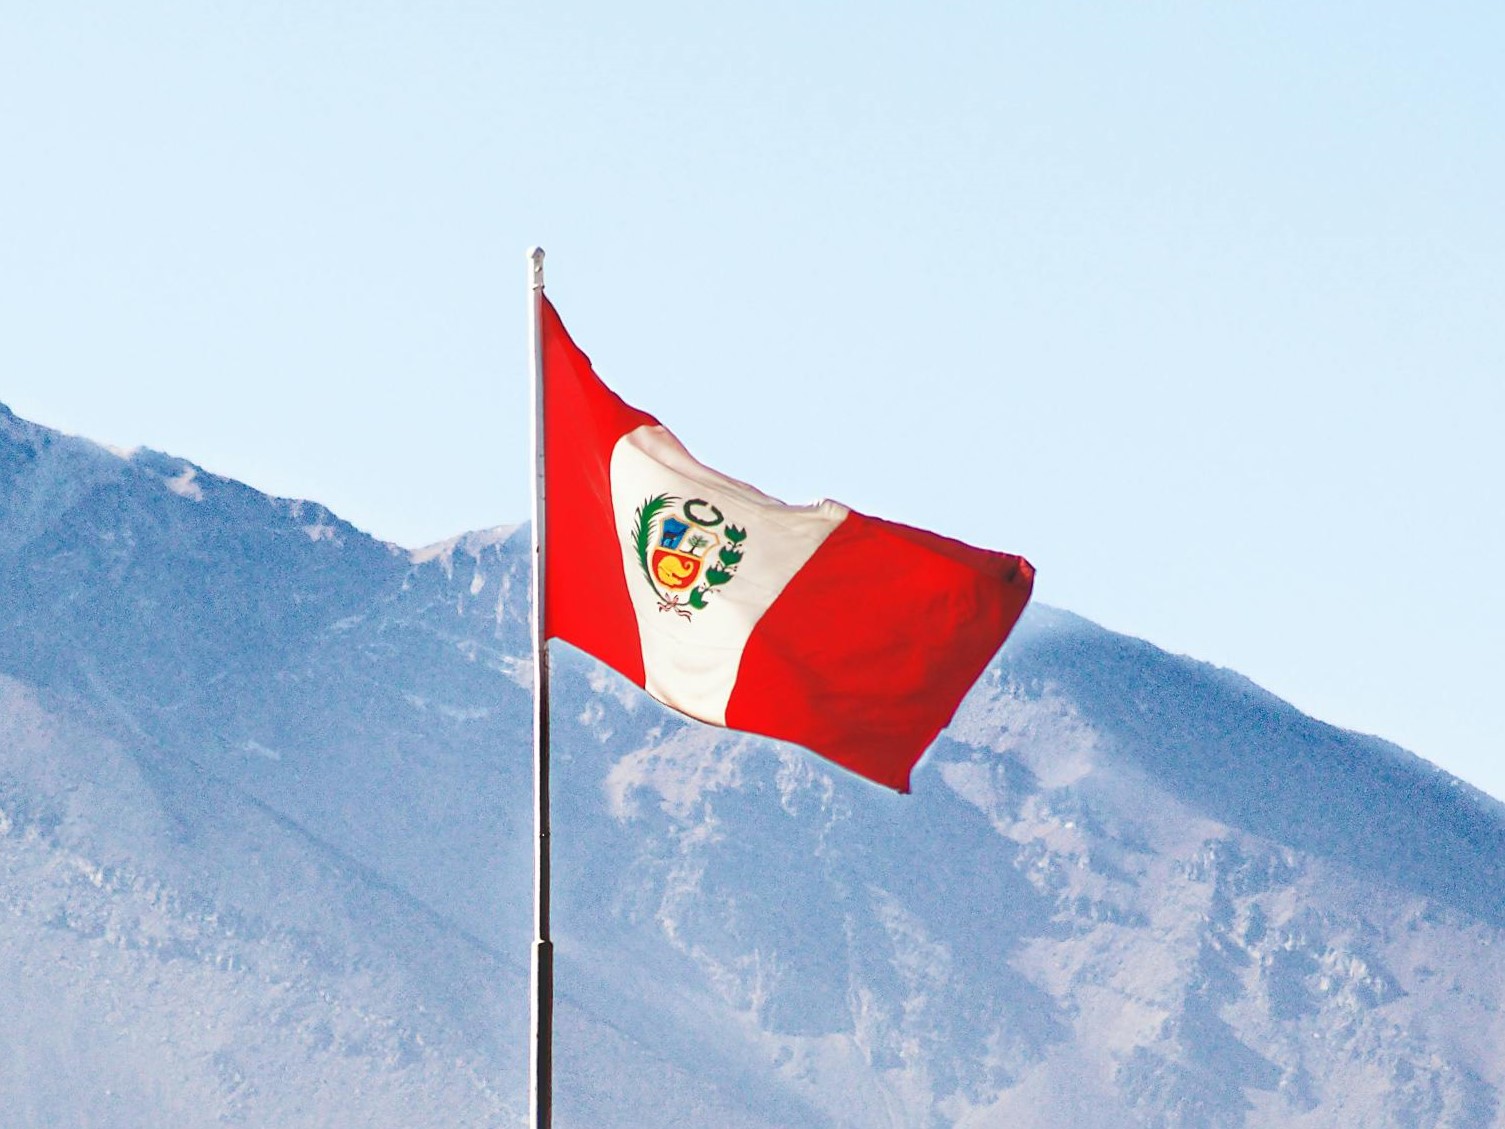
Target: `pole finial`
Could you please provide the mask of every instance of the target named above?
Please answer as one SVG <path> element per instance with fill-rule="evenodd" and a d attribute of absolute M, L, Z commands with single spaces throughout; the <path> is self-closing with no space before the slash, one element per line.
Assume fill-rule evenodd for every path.
<path fill-rule="evenodd" d="M 530 263 L 530 277 L 532 289 L 544 289 L 544 278 L 543 265 L 545 253 L 543 248 L 535 245 L 529 249 L 528 256 Z"/>

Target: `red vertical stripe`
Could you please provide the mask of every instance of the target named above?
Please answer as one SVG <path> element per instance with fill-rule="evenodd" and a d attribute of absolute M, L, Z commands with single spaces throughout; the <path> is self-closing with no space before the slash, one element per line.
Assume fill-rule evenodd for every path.
<path fill-rule="evenodd" d="M 726 715 L 728 726 L 796 742 L 874 781 L 908 792 L 911 768 L 952 717 L 961 700 L 1010 632 L 1029 598 L 1035 570 L 1024 558 L 977 549 L 941 536 L 854 513 L 821 546 L 758 623 L 745 649 Z"/>
<path fill-rule="evenodd" d="M 628 594 L 610 492 L 610 458 L 618 438 L 642 425 L 658 423 L 654 418 L 624 403 L 597 378 L 587 357 L 573 342 L 550 302 L 543 300 L 542 339 L 545 388 L 545 445 L 547 582 L 545 604 L 545 635 L 567 640 L 642 686 L 644 671 L 637 624 Z"/>

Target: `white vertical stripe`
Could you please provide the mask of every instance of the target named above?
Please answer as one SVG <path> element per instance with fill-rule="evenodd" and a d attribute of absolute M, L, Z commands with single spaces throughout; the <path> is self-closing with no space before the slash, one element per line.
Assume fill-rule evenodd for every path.
<path fill-rule="evenodd" d="M 846 518 L 849 509 L 831 501 L 792 507 L 697 463 L 672 434 L 660 426 L 643 426 L 620 438 L 613 451 L 610 470 L 612 499 L 625 572 L 642 642 L 646 689 L 661 701 L 693 717 L 722 725 L 745 645 L 758 620 L 831 532 Z M 649 499 L 665 494 L 674 500 L 665 512 L 688 519 L 689 529 L 681 548 L 697 535 L 720 543 L 710 550 L 692 586 L 678 590 L 649 582 L 633 536 L 639 511 Z M 703 591 L 704 608 L 688 606 L 690 592 L 705 584 L 705 572 L 722 548 L 741 552 L 742 560 L 729 568 L 731 579 Z M 651 572 L 654 551 L 662 545 L 656 529 L 647 557 Z M 746 532 L 740 544 L 725 536 L 729 526 Z M 702 529 L 693 519 L 711 520 L 718 512 L 723 519 Z M 685 515 L 686 502 L 703 501 Z M 568 530 L 555 532 L 567 543 Z"/>

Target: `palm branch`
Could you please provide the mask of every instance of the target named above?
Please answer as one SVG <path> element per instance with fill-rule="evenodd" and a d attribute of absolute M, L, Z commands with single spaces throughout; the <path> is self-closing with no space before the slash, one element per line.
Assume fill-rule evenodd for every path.
<path fill-rule="evenodd" d="M 647 499 L 636 511 L 632 537 L 643 572 L 656 594 L 663 598 L 650 567 L 648 557 L 652 535 L 653 521 L 662 510 L 674 504 L 678 499 L 672 495 L 662 494 Z"/>

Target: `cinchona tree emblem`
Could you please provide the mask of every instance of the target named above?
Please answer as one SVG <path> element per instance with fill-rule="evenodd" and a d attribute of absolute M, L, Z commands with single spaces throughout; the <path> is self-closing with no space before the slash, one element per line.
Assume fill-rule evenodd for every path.
<path fill-rule="evenodd" d="M 641 571 L 659 601 L 659 610 L 693 619 L 693 613 L 707 607 L 707 596 L 733 579 L 743 558 L 747 531 L 727 523 L 721 510 L 704 499 L 694 498 L 681 502 L 675 495 L 661 494 L 648 498 L 636 511 L 632 537 Z"/>

